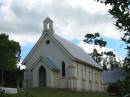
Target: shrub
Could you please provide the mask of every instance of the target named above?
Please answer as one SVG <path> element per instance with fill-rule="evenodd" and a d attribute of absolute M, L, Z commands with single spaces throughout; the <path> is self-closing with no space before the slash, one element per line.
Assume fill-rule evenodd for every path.
<path fill-rule="evenodd" d="M 113 83 L 109 84 L 109 85 L 107 89 L 107 92 L 113 94 L 119 94 L 121 89 L 121 86 L 117 83 Z"/>

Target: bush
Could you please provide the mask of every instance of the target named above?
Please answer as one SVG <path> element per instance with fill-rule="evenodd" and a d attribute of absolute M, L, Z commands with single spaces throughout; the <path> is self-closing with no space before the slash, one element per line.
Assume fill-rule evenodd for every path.
<path fill-rule="evenodd" d="M 10 95 L 9 94 L 5 94 L 5 92 L 4 91 L 0 89 L 0 97 L 10 97 Z"/>
<path fill-rule="evenodd" d="M 121 88 L 120 84 L 116 83 L 112 83 L 111 85 L 110 83 L 107 89 L 107 92 L 112 94 L 116 94 L 116 95 L 120 93 L 121 89 Z"/>

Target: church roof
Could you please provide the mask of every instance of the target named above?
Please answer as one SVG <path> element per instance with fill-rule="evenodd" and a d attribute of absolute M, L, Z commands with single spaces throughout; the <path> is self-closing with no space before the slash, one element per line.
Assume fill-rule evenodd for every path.
<path fill-rule="evenodd" d="M 61 37 L 56 34 L 52 34 L 53 36 L 65 49 L 78 61 L 86 63 L 92 66 L 97 68 L 102 69 L 102 67 L 97 64 L 90 56 L 90 55 L 81 48 L 80 47 L 65 39 Z"/>
<path fill-rule="evenodd" d="M 50 58 L 46 57 L 41 59 L 51 70 L 55 71 L 59 71 L 60 70 L 58 66 L 58 65 L 55 64 Z"/>
<path fill-rule="evenodd" d="M 58 66 L 59 65 L 56 65 L 50 58 L 46 57 L 45 57 L 40 56 L 32 65 L 30 68 L 34 68 L 37 64 L 37 63 L 42 62 L 50 69 L 53 71 L 59 71 L 60 70 Z"/>

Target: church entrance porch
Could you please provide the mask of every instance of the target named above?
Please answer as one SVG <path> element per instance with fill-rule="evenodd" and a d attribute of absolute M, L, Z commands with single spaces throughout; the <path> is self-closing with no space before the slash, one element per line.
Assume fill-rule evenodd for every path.
<path fill-rule="evenodd" d="M 46 70 L 42 65 L 39 69 L 39 87 L 46 87 Z"/>

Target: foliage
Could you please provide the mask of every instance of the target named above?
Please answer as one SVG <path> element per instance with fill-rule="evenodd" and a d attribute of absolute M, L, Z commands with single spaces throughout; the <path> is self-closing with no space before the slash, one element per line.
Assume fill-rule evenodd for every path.
<path fill-rule="evenodd" d="M 89 33 L 85 35 L 85 39 L 83 41 L 86 43 L 90 44 L 99 45 L 101 47 L 105 47 L 107 43 L 106 41 L 105 41 L 101 38 L 99 33 L 96 33 L 94 34 Z"/>
<path fill-rule="evenodd" d="M 124 59 L 123 68 L 127 73 L 127 71 L 130 72 L 130 59 L 128 59 L 127 57 Z"/>
<path fill-rule="evenodd" d="M 18 67 L 17 69 L 11 70 L 5 70 L 4 73 L 4 84 L 1 86 L 8 87 L 14 87 L 14 88 L 18 87 L 22 87 L 23 75 L 23 70 L 20 70 Z M 0 73 L 0 81 L 1 79 L 1 71 Z"/>
<path fill-rule="evenodd" d="M 121 63 L 116 60 L 116 55 L 111 51 L 107 51 L 109 52 L 104 52 L 104 53 L 107 57 L 106 58 L 107 62 L 106 60 L 106 64 L 109 64 L 111 68 L 112 71 L 114 68 L 119 68 L 119 64 Z"/>
<path fill-rule="evenodd" d="M 128 75 L 125 81 L 123 86 L 125 89 L 124 93 L 125 92 L 126 93 L 130 93 L 130 72 L 128 72 L 128 74 L 126 75 Z"/>
<path fill-rule="evenodd" d="M 109 85 L 107 89 L 107 92 L 113 94 L 118 95 L 120 92 L 121 88 L 120 84 L 116 83 L 113 83 L 109 84 Z"/>
<path fill-rule="evenodd" d="M 98 63 L 99 63 L 99 65 L 102 60 L 102 54 L 101 54 L 96 50 L 98 49 L 94 49 L 92 53 L 90 54 L 93 59 Z"/>
<path fill-rule="evenodd" d="M 16 64 L 20 61 L 20 47 L 19 43 L 12 40 L 9 40 L 9 39 L 8 35 L 4 34 L 0 34 L 0 52 L 1 50 L 0 55 L 1 55 L 0 58 L 0 68 L 3 70 L 13 69 L 16 68 Z"/>
<path fill-rule="evenodd" d="M 130 94 L 130 0 L 98 0 L 96 1 L 100 1 L 100 2 L 105 4 L 108 5 L 108 4 L 111 5 L 112 8 L 107 11 L 113 16 L 113 18 L 117 19 L 116 20 L 115 25 L 119 30 L 124 32 L 124 36 L 121 38 L 123 42 L 124 41 L 126 43 L 127 47 L 126 49 L 128 50 L 128 53 L 124 61 L 124 67 L 123 67 L 126 71 L 128 74 L 128 75 L 125 82 L 124 83 L 123 87 L 125 87 L 125 92 L 129 92 Z"/>
<path fill-rule="evenodd" d="M 115 17 L 116 21 L 115 26 L 120 30 L 128 32 L 124 34 L 128 35 L 126 34 L 128 34 L 129 37 L 130 35 L 129 31 L 130 33 L 130 0 L 96 0 L 99 1 L 102 3 L 105 3 L 107 5 L 108 4 L 112 6 L 112 8 L 108 11 L 113 17 L 114 19 Z"/>
<path fill-rule="evenodd" d="M 130 92 L 129 88 L 130 86 L 126 81 L 130 82 L 128 80 L 124 80 L 120 81 L 120 80 L 114 83 L 110 84 L 107 90 L 108 93 L 113 93 L 117 95 L 122 97 Z"/>
<path fill-rule="evenodd" d="M 15 69 L 16 69 L 16 65 L 20 60 L 20 55 L 21 51 L 19 43 L 12 40 L 9 40 L 9 36 L 5 34 L 0 34 L 0 64 L 1 78 L 1 83 L 2 85 L 4 81 L 3 77 L 4 71 Z"/>
<path fill-rule="evenodd" d="M 111 69 L 118 68 L 119 66 L 117 65 L 121 64 L 116 60 L 116 56 L 112 51 L 104 52 L 100 52 L 95 48 L 94 48 L 92 53 L 90 54 L 93 59 L 99 64 L 103 65 L 103 70 L 107 70 L 107 68 L 109 64 Z M 103 40 L 103 38 L 99 35 L 101 34 L 97 33 L 94 34 L 89 33 L 85 35 L 85 39 L 83 41 L 86 43 L 94 45 L 98 45 L 100 48 L 101 50 L 101 48 L 106 46 L 107 44 L 107 42 Z"/>
<path fill-rule="evenodd" d="M 84 42 L 89 44 L 96 45 L 100 46 L 100 48 L 105 47 L 107 43 L 107 42 L 103 40 L 99 33 L 96 33 L 94 34 L 89 33 L 85 35 L 85 39 L 83 40 Z M 102 56 L 104 56 L 102 54 L 104 53 L 99 53 L 97 49 L 96 48 L 92 50 L 94 51 L 90 54 L 95 61 L 96 61 L 99 65 L 102 60 Z"/>
<path fill-rule="evenodd" d="M 108 89 L 107 87 L 107 92 L 111 94 L 113 94 L 121 97 L 125 95 L 126 94 L 124 90 L 124 87 L 122 87 L 122 84 L 125 82 L 121 81 L 117 81 L 119 82 L 109 84 Z"/>
<path fill-rule="evenodd" d="M 125 64 L 126 62 L 128 63 L 124 65 L 128 65 L 125 67 L 129 67 L 124 69 L 130 70 L 128 69 L 130 69 L 130 0 L 96 0 L 99 1 L 102 3 L 105 3 L 107 6 L 108 4 L 112 6 L 112 8 L 107 11 L 113 16 L 113 18 L 117 19 L 116 20 L 115 25 L 119 30 L 124 32 L 124 35 L 121 39 L 127 44 L 127 48 L 125 48 L 129 51 L 128 52 L 126 59 L 125 58 Z"/>

